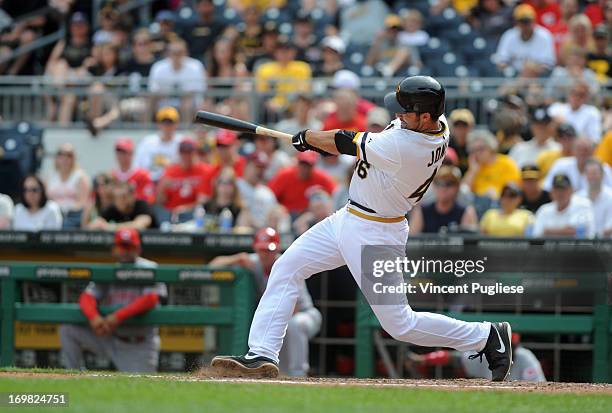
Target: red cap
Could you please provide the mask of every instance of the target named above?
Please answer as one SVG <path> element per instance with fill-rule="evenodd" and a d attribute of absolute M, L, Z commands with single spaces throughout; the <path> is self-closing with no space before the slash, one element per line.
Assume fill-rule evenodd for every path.
<path fill-rule="evenodd" d="M 116 231 L 115 236 L 115 246 L 125 248 L 131 248 L 140 247 L 141 243 L 139 234 L 137 230 L 130 228 L 123 228 Z"/>
<path fill-rule="evenodd" d="M 234 144 L 237 140 L 237 134 L 234 132 L 224 129 L 218 132 L 216 139 L 217 145 L 229 146 Z"/>
<path fill-rule="evenodd" d="M 254 162 L 257 166 L 266 167 L 269 163 L 269 157 L 265 152 L 261 151 L 255 151 L 247 156 L 247 162 Z"/>
<path fill-rule="evenodd" d="M 127 152 L 133 152 L 134 148 L 134 144 L 132 140 L 130 138 L 124 137 L 126 138 L 119 138 L 115 143 L 115 149 Z"/>
<path fill-rule="evenodd" d="M 257 231 L 254 237 L 253 248 L 257 250 L 278 251 L 280 246 L 280 237 L 277 231 L 272 228 L 268 227 L 269 228 L 263 228 Z"/>
<path fill-rule="evenodd" d="M 297 155 L 297 160 L 300 162 L 304 162 L 310 165 L 315 165 L 319 158 L 319 154 L 317 152 L 311 151 L 307 151 L 303 152 L 299 152 Z"/>

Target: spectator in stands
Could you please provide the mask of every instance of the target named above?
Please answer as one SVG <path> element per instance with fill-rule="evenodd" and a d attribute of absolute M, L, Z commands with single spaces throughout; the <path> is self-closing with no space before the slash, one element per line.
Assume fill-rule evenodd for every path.
<path fill-rule="evenodd" d="M 366 116 L 370 110 L 377 106 L 368 100 L 361 97 L 359 93 L 361 86 L 361 82 L 359 76 L 353 72 L 348 70 L 341 70 L 336 72 L 329 87 L 334 90 L 339 90 L 341 89 L 350 91 L 354 94 L 357 101 L 357 112 Z"/>
<path fill-rule="evenodd" d="M 504 32 L 512 27 L 512 8 L 505 5 L 502 0 L 479 0 L 477 6 L 471 9 L 467 18 L 468 22 L 476 29 L 489 41 L 493 42 L 497 42 Z"/>
<path fill-rule="evenodd" d="M 366 65 L 377 67 L 382 75 L 386 77 L 394 76 L 404 72 L 408 66 L 420 66 L 420 57 L 416 48 L 407 44 L 401 43 L 399 34 L 402 28 L 402 22 L 399 16 L 393 14 L 386 17 L 384 29 L 377 33 L 376 37 L 369 51 L 365 61 Z"/>
<path fill-rule="evenodd" d="M 181 39 L 174 39 L 167 45 L 167 57 L 154 63 L 150 71 L 148 90 L 162 100 L 163 104 L 181 108 L 181 113 L 190 120 L 195 107 L 200 104 L 207 87 L 206 80 L 206 72 L 204 66 L 199 60 L 187 56 L 187 44 Z M 180 99 L 175 96 L 180 93 Z"/>
<path fill-rule="evenodd" d="M 112 231 L 122 228 L 132 228 L 138 230 L 142 230 L 150 228 L 157 228 L 158 224 L 148 204 L 144 201 L 136 199 L 134 188 L 127 182 L 116 182 L 113 186 L 113 205 L 105 210 L 102 215 L 89 224 L 89 229 Z"/>
<path fill-rule="evenodd" d="M 134 187 L 136 198 L 144 201 L 150 204 L 154 203 L 155 199 L 155 189 L 149 171 L 143 168 L 133 166 L 134 142 L 129 138 L 119 138 L 115 143 L 115 155 L 117 162 L 117 167 L 111 171 L 112 177 L 116 180 L 130 183 Z"/>
<path fill-rule="evenodd" d="M 543 178 L 547 173 L 558 158 L 572 156 L 573 153 L 574 143 L 577 136 L 574 127 L 567 123 L 562 123 L 557 127 L 555 137 L 556 135 L 556 142 L 560 144 L 560 149 L 553 149 L 544 151 L 536 158 L 536 164 L 540 170 Z"/>
<path fill-rule="evenodd" d="M 557 1 L 553 0 L 529 0 L 522 3 L 532 5 L 536 14 L 536 23 L 550 30 L 550 28 L 555 26 L 561 19 L 562 11 L 561 13 L 561 8 Z"/>
<path fill-rule="evenodd" d="M 301 235 L 313 226 L 328 217 L 334 212 L 332 199 L 329 194 L 322 190 L 318 190 L 312 192 L 309 196 L 309 200 L 308 209 L 295 219 L 293 225 L 294 232 L 298 235 Z"/>
<path fill-rule="evenodd" d="M 586 162 L 585 169 L 585 175 L 587 180 L 588 186 L 576 192 L 576 195 L 589 199 L 592 203 L 594 219 L 595 232 L 598 237 L 609 237 L 612 233 L 612 187 L 603 185 L 604 169 L 602 163 L 594 159 L 590 159 Z"/>
<path fill-rule="evenodd" d="M 461 180 L 461 172 L 456 166 L 443 165 L 437 173 L 433 183 L 435 194 L 435 201 L 421 206 L 419 203 L 412 211 L 410 217 L 410 234 L 429 233 L 439 233 L 448 231 L 455 232 L 460 230 L 475 231 L 478 227 L 478 219 L 474 207 L 470 205 L 465 206 L 458 202 L 458 198 Z"/>
<path fill-rule="evenodd" d="M 119 24 L 119 13 L 108 4 L 99 11 L 99 27 L 92 36 L 92 40 L 93 44 L 115 43 L 114 34 L 116 29 Z"/>
<path fill-rule="evenodd" d="M 612 78 L 612 49 L 610 46 L 608 28 L 603 24 L 596 27 L 593 34 L 594 38 L 594 51 L 587 53 L 587 66 L 596 74 L 598 82 L 604 84 Z"/>
<path fill-rule="evenodd" d="M 196 20 L 185 29 L 183 37 L 189 46 L 189 55 L 195 58 L 204 61 L 206 55 L 213 45 L 226 29 L 226 24 L 215 15 L 215 6 L 213 0 L 197 0 L 195 6 L 196 16 Z"/>
<path fill-rule="evenodd" d="M 213 154 L 213 161 L 212 178 L 213 180 L 220 174 L 223 169 L 228 168 L 232 169 L 236 177 L 242 177 L 246 159 L 238 153 L 238 137 L 236 133 L 228 130 L 223 129 L 218 131 L 216 138 L 216 143 L 215 150 Z"/>
<path fill-rule="evenodd" d="M 366 131 L 371 132 L 377 133 L 381 132 L 389 125 L 391 120 L 388 110 L 385 108 L 380 107 L 376 107 L 368 112 L 366 120 L 367 120 L 367 124 Z"/>
<path fill-rule="evenodd" d="M 235 44 L 230 38 L 222 37 L 217 40 L 213 46 L 209 65 L 208 66 L 209 70 L 208 74 L 210 78 L 233 78 L 245 76 L 247 72 L 244 64 L 238 61 Z M 218 85 L 217 88 L 225 87 L 225 85 Z"/>
<path fill-rule="evenodd" d="M 113 177 L 107 173 L 100 173 L 94 177 L 93 184 L 93 199 L 91 199 L 85 208 L 81 217 L 81 228 L 88 228 L 89 224 L 101 215 L 105 210 L 113 205 Z"/>
<path fill-rule="evenodd" d="M 559 60 L 561 64 L 567 64 L 569 55 L 574 48 L 582 49 L 583 53 L 593 52 L 595 49 L 592 25 L 588 17 L 583 14 L 578 14 L 569 19 L 569 36 L 567 36 L 561 44 L 559 52 Z"/>
<path fill-rule="evenodd" d="M 297 59 L 302 61 L 311 62 L 318 62 L 321 58 L 321 51 L 318 45 L 316 34 L 314 32 L 314 26 L 309 14 L 303 11 L 297 12 L 297 14 L 293 22 L 293 36 L 291 40 L 296 47 L 297 51 Z"/>
<path fill-rule="evenodd" d="M 8 1 L 3 1 L 0 13 L 7 12 L 3 13 L 8 21 L 0 34 L 0 56 L 8 55 L 15 49 L 23 47 L 33 42 L 44 34 L 49 25 L 53 26 L 50 18 L 41 13 L 31 13 L 34 9 L 43 8 L 46 2 L 36 1 L 36 5 L 28 4 L 26 9 L 20 9 L 20 5 L 15 8 L 11 8 Z M 40 58 L 34 53 L 29 52 L 16 57 L 13 61 L 0 64 L 0 74 L 13 75 L 32 75 L 37 74 L 36 67 L 40 65 Z"/>
<path fill-rule="evenodd" d="M 343 181 L 346 175 L 348 169 L 353 169 L 355 162 L 355 157 L 347 155 L 338 155 L 324 154 L 319 159 L 317 166 L 324 172 L 334 179 L 335 182 L 339 183 Z"/>
<path fill-rule="evenodd" d="M 302 93 L 295 96 L 291 99 L 291 103 L 289 107 L 289 117 L 285 118 L 276 124 L 276 129 L 288 133 L 294 133 L 297 131 L 305 129 L 320 130 L 321 128 L 321 123 L 314 117 L 313 110 L 313 105 L 314 103 L 312 95 Z"/>
<path fill-rule="evenodd" d="M 67 83 L 86 78 L 88 70 L 95 62 L 91 54 L 91 44 L 89 34 L 89 24 L 86 16 L 80 12 L 75 12 L 71 17 L 68 32 L 68 37 L 58 42 L 53 49 L 47 63 L 45 72 L 49 76 L 54 79 L 58 86 L 63 86 Z M 72 119 L 77 97 L 73 94 L 62 94 L 60 100 L 60 106 L 58 111 L 54 102 L 47 100 L 48 107 L 50 111 L 49 115 L 49 119 L 53 120 L 57 117 L 58 122 L 63 126 L 67 125 Z"/>
<path fill-rule="evenodd" d="M 278 46 L 279 32 L 276 22 L 272 21 L 268 21 L 262 26 L 261 41 L 261 46 L 258 51 L 253 54 L 246 62 L 246 69 L 250 73 L 254 72 L 258 66 L 264 63 L 269 62 L 274 60 L 274 53 Z"/>
<path fill-rule="evenodd" d="M 474 126 L 475 120 L 472 113 L 469 109 L 461 108 L 453 110 L 450 114 L 449 119 L 451 128 L 450 129 L 451 136 L 449 146 L 455 150 L 458 158 L 459 167 L 462 173 L 466 172 L 468 168 L 468 160 L 469 156 L 467 148 L 467 138 Z"/>
<path fill-rule="evenodd" d="M 422 29 L 423 25 L 423 16 L 417 9 L 410 9 L 402 13 L 401 12 L 402 24 L 402 30 L 398 36 L 399 43 L 404 46 L 411 47 L 420 47 L 426 45 L 429 39 L 429 34 Z"/>
<path fill-rule="evenodd" d="M 570 19 L 579 13 L 579 7 L 578 0 L 560 0 L 561 16 L 557 23 L 552 26 L 548 27 L 554 39 L 555 48 L 558 57 L 561 44 L 569 37 L 569 23 Z"/>
<path fill-rule="evenodd" d="M 259 7 L 253 4 L 243 9 L 241 14 L 244 25 L 238 29 L 232 28 L 230 35 L 236 39 L 239 51 L 243 61 L 246 61 L 259 52 L 262 46 L 262 38 L 263 28 L 260 21 L 260 17 L 261 15 Z"/>
<path fill-rule="evenodd" d="M 313 74 L 314 77 L 331 77 L 338 71 L 344 69 L 344 65 L 343 58 L 346 48 L 345 42 L 338 36 L 327 36 L 321 41 L 322 55 L 322 60 L 316 67 Z"/>
<path fill-rule="evenodd" d="M 173 12 L 169 10 L 160 10 L 155 17 L 155 21 L 158 25 L 159 29 L 155 32 L 153 34 L 152 40 L 154 53 L 158 56 L 163 56 L 167 54 L 170 43 L 178 39 L 178 35 L 175 32 L 175 16 Z"/>
<path fill-rule="evenodd" d="M 509 155 L 520 168 L 526 165 L 530 165 L 535 163 L 538 156 L 544 151 L 559 150 L 561 146 L 552 138 L 552 120 L 548 114 L 546 107 L 537 107 L 531 111 L 530 115 L 531 119 L 530 125 L 531 139 L 527 141 L 518 143 L 511 148 Z"/>
<path fill-rule="evenodd" d="M 578 191 L 588 187 L 588 183 L 585 172 L 585 168 L 588 160 L 592 158 L 594 151 L 594 145 L 589 139 L 580 137 L 575 140 L 571 156 L 559 158 L 552 166 L 543 182 L 543 188 L 547 190 L 551 190 L 553 177 L 559 174 L 568 176 L 572 184 L 573 189 Z M 612 188 L 612 169 L 607 165 L 603 165 L 603 184 Z"/>
<path fill-rule="evenodd" d="M 65 324 L 60 326 L 61 355 L 65 367 L 71 369 L 84 369 L 83 350 L 87 350 L 97 355 L 109 357 L 117 369 L 124 372 L 155 372 L 158 367 L 160 340 L 157 327 L 142 325 L 122 325 L 126 320 L 149 311 L 157 306 L 161 300 L 167 296 L 167 286 L 162 283 L 143 283 L 127 285 L 122 283 L 102 284 L 90 282 L 79 298 L 79 306 L 89 323 L 89 327 Z M 139 233 L 133 229 L 122 229 L 116 232 L 112 253 L 119 266 L 135 267 L 140 270 L 157 268 L 157 264 L 141 257 L 141 245 Z M 98 307 L 102 305 L 120 307 L 108 315 L 102 316 Z"/>
<path fill-rule="evenodd" d="M 291 165 L 292 164 L 292 160 L 288 154 L 279 148 L 279 141 L 272 137 L 261 135 L 255 135 L 255 146 L 256 150 L 265 153 L 268 158 L 268 163 L 264 175 L 264 180 L 267 182 L 280 170 Z M 296 130 L 303 130 L 301 129 L 291 129 L 289 133 L 295 133 Z"/>
<path fill-rule="evenodd" d="M 367 119 L 365 114 L 359 112 L 357 104 L 358 103 L 356 94 L 350 90 L 342 89 L 334 90 L 333 97 L 336 109 L 334 112 L 330 113 L 323 123 L 323 130 L 343 129 L 357 132 L 366 130 L 367 125 Z"/>
<path fill-rule="evenodd" d="M 509 156 L 497 153 L 498 143 L 495 137 L 487 130 L 474 130 L 468 135 L 467 146 L 469 155 L 468 168 L 462 182 L 470 188 L 475 195 L 488 197 L 492 199 L 498 199 L 502 189 L 508 182 L 519 183 L 520 179 L 520 170 L 514 162 Z"/>
<path fill-rule="evenodd" d="M 389 10 L 386 4 L 381 0 L 363 0 L 356 1 L 340 9 L 339 14 L 339 20 L 340 36 L 346 39 L 350 39 L 352 43 L 360 45 L 371 45 L 375 38 L 380 28 L 385 26 L 385 18 L 389 15 Z"/>
<path fill-rule="evenodd" d="M 608 165 L 612 168 L 612 130 L 609 130 L 604 136 L 597 147 L 595 153 L 595 157 L 599 159 L 603 163 Z"/>
<path fill-rule="evenodd" d="M 336 185 L 332 177 L 315 167 L 319 157 L 318 153 L 311 151 L 297 153 L 297 165 L 285 168 L 279 171 L 270 181 L 268 185 L 275 195 L 280 204 L 284 206 L 294 218 L 308 207 L 308 196 L 314 189 L 322 189 L 331 195 L 335 191 Z"/>
<path fill-rule="evenodd" d="M 155 183 L 160 179 L 163 172 L 166 167 L 177 160 L 178 151 L 178 147 L 180 139 L 176 134 L 176 132 L 180 118 L 178 110 L 173 107 L 163 107 L 157 111 L 155 118 L 158 128 L 158 133 L 146 136 L 140 142 L 135 152 L 134 167 L 138 168 L 142 168 L 150 172 L 151 178 Z"/>
<path fill-rule="evenodd" d="M 255 78 L 258 92 L 263 93 L 271 92 L 274 96 L 268 102 L 268 108 L 275 112 L 287 108 L 289 94 L 298 93 L 305 93 L 309 92 L 311 75 L 311 71 L 310 67 L 307 63 L 295 60 L 296 55 L 296 51 L 295 47 L 287 37 L 280 36 L 277 49 L 274 54 L 274 61 L 262 64 L 257 69 L 255 73 Z"/>
<path fill-rule="evenodd" d="M 53 230 L 58 230 L 62 228 L 62 215 L 60 207 L 57 203 L 47 198 L 45 186 L 41 179 L 34 175 L 29 175 L 24 179 L 20 198 L 21 202 L 15 206 L 12 225 L 12 229 L 16 231 L 30 231 Z"/>
<path fill-rule="evenodd" d="M 130 60 L 118 70 L 121 75 L 129 76 L 132 79 L 137 79 L 139 83 L 144 78 L 148 77 L 153 64 L 155 61 L 155 56 L 153 52 L 151 37 L 147 29 L 139 29 L 134 33 L 132 38 L 131 53 Z M 134 92 L 138 92 L 140 89 L 140 85 L 136 88 L 134 85 Z"/>
<path fill-rule="evenodd" d="M 174 213 L 178 213 L 192 210 L 197 203 L 203 202 L 204 198 L 210 197 L 212 192 L 212 168 L 208 165 L 196 161 L 196 150 L 197 142 L 192 138 L 186 137 L 181 140 L 179 147 L 179 161 L 167 167 L 164 172 L 157 186 L 157 203 L 162 205 L 168 210 Z"/>
<path fill-rule="evenodd" d="M 535 213 L 539 208 L 541 206 L 551 201 L 550 197 L 548 192 L 542 189 L 540 182 L 541 182 L 542 175 L 539 169 L 536 165 L 526 165 L 521 168 L 521 187 L 523 196 L 520 207 Z"/>
<path fill-rule="evenodd" d="M 13 219 L 14 211 L 14 205 L 12 199 L 7 195 L 0 193 L 0 230 L 6 230 L 11 228 Z"/>
<path fill-rule="evenodd" d="M 510 183 L 505 185 L 501 192 L 499 208 L 490 209 L 486 211 L 480 222 L 480 228 L 482 233 L 486 235 L 504 237 L 522 237 L 526 232 L 528 227 L 533 223 L 534 217 L 531 211 L 523 209 L 519 209 L 522 199 L 522 192 L 518 185 L 514 183 Z"/>
<path fill-rule="evenodd" d="M 535 11 L 530 5 L 522 4 L 515 8 L 513 16 L 517 26 L 504 32 L 499 42 L 495 57 L 496 63 L 501 71 L 510 66 L 523 77 L 529 78 L 541 76 L 552 69 L 555 63 L 555 58 L 553 38 L 548 30 L 535 24 Z"/>
<path fill-rule="evenodd" d="M 598 25 L 604 22 L 606 19 L 605 12 L 606 14 L 606 5 L 609 9 L 609 2 L 606 0 L 596 0 L 591 2 L 585 6 L 584 13 L 590 20 L 594 26 Z"/>
<path fill-rule="evenodd" d="M 279 366 L 282 373 L 291 376 L 305 377 L 309 370 L 308 341 L 320 331 L 322 317 L 320 313 L 314 306 L 305 281 L 302 279 L 295 310 L 289 322 L 279 356 Z M 264 293 L 273 264 L 280 256 L 280 237 L 277 231 L 272 228 L 265 228 L 258 231 L 255 235 L 253 243 L 254 254 L 244 252 L 229 256 L 218 256 L 208 264 L 213 267 L 240 266 L 247 269 L 253 276 L 260 296 Z"/>
<path fill-rule="evenodd" d="M 60 146 L 57 151 L 55 157 L 54 168 L 47 180 L 47 194 L 50 200 L 55 201 L 60 207 L 64 215 L 63 228 L 78 228 L 80 225 L 82 212 L 88 201 L 91 188 L 91 180 L 84 170 L 79 167 L 76 161 L 76 155 L 72 144 L 66 143 Z"/>
<path fill-rule="evenodd" d="M 274 194 L 265 184 L 264 175 L 269 162 L 268 155 L 261 151 L 255 151 L 247 157 L 247 161 L 245 165 L 243 177 L 237 180 L 238 188 L 245 207 L 249 212 L 252 218 L 253 226 L 258 229 L 266 226 L 268 216 L 273 209 L 277 207 L 278 203 Z"/>
<path fill-rule="evenodd" d="M 597 94 L 599 88 L 599 84 L 596 75 L 591 69 L 586 67 L 586 53 L 583 49 L 575 47 L 569 50 L 567 56 L 565 66 L 559 66 L 555 67 L 546 83 L 546 93 L 550 98 L 560 99 L 566 96 L 571 86 L 577 82 L 583 82 L 588 84 L 591 95 Z"/>
<path fill-rule="evenodd" d="M 553 177 L 551 196 L 553 202 L 544 205 L 537 210 L 535 217 L 533 235 L 536 237 L 550 237 L 555 236 L 585 238 L 593 238 L 595 234 L 593 211 L 591 202 L 589 200 L 574 194 L 570 179 L 568 176 L 561 174 Z"/>
<path fill-rule="evenodd" d="M 207 215 L 212 216 L 217 222 L 217 227 L 222 231 L 230 230 L 233 228 L 240 228 L 244 229 L 253 228 L 252 218 L 248 210 L 244 205 L 242 200 L 240 194 L 235 173 L 231 168 L 224 168 L 219 174 L 215 181 L 212 196 L 204 205 L 205 210 Z M 229 223 L 223 221 L 229 218 Z"/>
<path fill-rule="evenodd" d="M 560 122 L 566 122 L 572 125 L 579 136 L 589 138 L 593 143 L 597 144 L 600 140 L 602 136 L 602 117 L 598 108 L 592 105 L 586 104 L 589 100 L 590 94 L 589 85 L 581 81 L 577 81 L 572 86 L 567 97 L 567 103 L 556 102 L 551 105 L 548 110 L 551 117 Z"/>

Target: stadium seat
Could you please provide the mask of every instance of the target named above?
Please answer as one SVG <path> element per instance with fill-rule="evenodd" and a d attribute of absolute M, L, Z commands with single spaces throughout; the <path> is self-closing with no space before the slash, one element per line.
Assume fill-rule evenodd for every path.
<path fill-rule="evenodd" d="M 35 173 L 39 168 L 42 160 L 43 152 L 43 130 L 34 126 L 27 122 L 20 122 L 14 125 L 0 129 L 0 174 L 3 178 L 0 181 L 0 192 L 9 195 L 13 197 L 18 195 L 23 177 L 28 174 Z"/>
<path fill-rule="evenodd" d="M 451 51 L 450 45 L 446 40 L 442 40 L 433 36 L 426 45 L 418 48 L 421 58 L 426 64 L 433 63 L 440 60 L 443 55 Z"/>

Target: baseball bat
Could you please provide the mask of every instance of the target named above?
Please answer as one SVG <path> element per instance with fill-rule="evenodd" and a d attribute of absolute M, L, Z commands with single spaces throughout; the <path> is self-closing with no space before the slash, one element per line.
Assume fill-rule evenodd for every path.
<path fill-rule="evenodd" d="M 239 132 L 257 134 L 291 141 L 293 135 L 271 129 L 249 122 L 216 113 L 205 111 L 198 111 L 195 117 L 194 122 L 208 125 L 224 129 L 227 129 Z"/>

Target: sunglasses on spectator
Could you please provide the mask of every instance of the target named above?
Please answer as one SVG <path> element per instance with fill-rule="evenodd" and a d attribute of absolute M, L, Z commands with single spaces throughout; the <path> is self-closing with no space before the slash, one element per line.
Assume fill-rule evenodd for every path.
<path fill-rule="evenodd" d="M 453 181 L 449 180 L 437 180 L 439 181 L 434 181 L 434 185 L 437 187 L 444 188 L 454 187 L 457 186 L 457 183 Z"/>
<path fill-rule="evenodd" d="M 26 193 L 30 192 L 33 193 L 41 193 L 41 188 L 37 187 L 24 187 L 23 191 Z"/>

